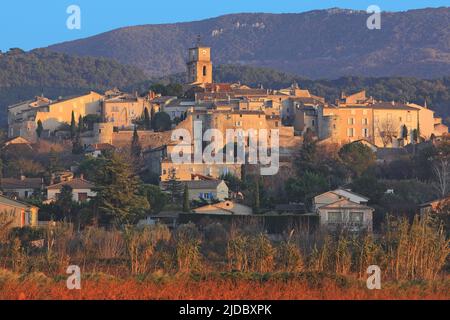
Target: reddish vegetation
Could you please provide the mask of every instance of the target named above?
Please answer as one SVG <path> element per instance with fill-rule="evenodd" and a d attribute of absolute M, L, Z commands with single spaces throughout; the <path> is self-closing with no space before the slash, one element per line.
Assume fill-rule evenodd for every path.
<path fill-rule="evenodd" d="M 245 280 L 210 280 L 198 281 L 177 279 L 158 283 L 151 281 L 140 282 L 136 280 L 115 280 L 101 279 L 83 281 L 81 290 L 70 291 L 66 288 L 65 281 L 53 282 L 54 281 L 45 282 L 32 280 L 18 281 L 8 281 L 1 286 L 0 299 L 61 299 L 65 300 L 80 299 L 105 299 L 120 300 L 124 299 L 153 300 L 161 299 L 166 300 L 188 299 L 197 300 L 203 299 L 232 300 L 248 299 L 277 300 L 329 299 L 327 300 L 344 299 L 450 299 L 450 286 L 441 283 L 439 287 L 423 286 L 416 284 L 405 286 L 386 285 L 384 289 L 370 291 L 362 285 L 358 285 L 347 288 L 341 287 L 332 281 L 325 281 L 315 289 L 307 285 L 304 281 L 296 280 L 283 281 L 279 280 L 271 280 L 264 282 Z"/>

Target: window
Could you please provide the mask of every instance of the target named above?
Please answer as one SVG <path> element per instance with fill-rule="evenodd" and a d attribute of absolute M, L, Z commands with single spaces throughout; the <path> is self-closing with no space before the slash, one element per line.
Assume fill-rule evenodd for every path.
<path fill-rule="evenodd" d="M 368 128 L 364 128 L 363 127 L 362 132 L 363 137 L 367 137 L 365 138 L 369 137 L 369 132 Z"/>
<path fill-rule="evenodd" d="M 311 126 L 315 126 L 315 120 L 312 120 L 311 124 L 313 125 Z"/>
<path fill-rule="evenodd" d="M 212 193 L 200 193 L 200 198 L 207 200 L 212 199 Z"/>
<path fill-rule="evenodd" d="M 350 212 L 350 221 L 354 223 L 363 223 L 363 219 L 364 215 L 363 212 Z"/>
<path fill-rule="evenodd" d="M 88 200 L 88 194 L 86 193 L 78 193 L 78 201 L 80 202 L 84 202 Z"/>
<path fill-rule="evenodd" d="M 408 113 L 406 118 L 406 122 L 411 122 L 412 120 L 411 114 L 409 113 Z"/>
<path fill-rule="evenodd" d="M 207 76 L 207 67 L 205 66 L 203 66 L 203 76 Z"/>
<path fill-rule="evenodd" d="M 340 212 L 328 212 L 328 222 L 331 223 L 338 223 L 342 222 L 342 213 Z"/>
<path fill-rule="evenodd" d="M 353 125 L 354 123 L 354 118 L 348 118 L 348 123 L 349 125 Z"/>
<path fill-rule="evenodd" d="M 362 120 L 362 124 L 364 125 L 368 125 L 368 119 L 367 118 L 363 118 Z"/>
<path fill-rule="evenodd" d="M 348 137 L 354 137 L 354 129 L 352 128 L 348 128 L 348 129 L 347 133 Z"/>

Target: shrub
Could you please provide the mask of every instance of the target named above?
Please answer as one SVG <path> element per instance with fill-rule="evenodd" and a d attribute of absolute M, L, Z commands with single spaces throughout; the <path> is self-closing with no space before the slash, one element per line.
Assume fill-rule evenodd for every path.
<path fill-rule="evenodd" d="M 273 271 L 274 259 L 274 250 L 270 241 L 266 235 L 262 233 L 255 236 L 238 235 L 234 237 L 228 242 L 227 255 L 228 263 L 231 270 L 236 270 L 246 272 L 250 271 L 255 272 L 266 272 Z"/>
<path fill-rule="evenodd" d="M 188 224 L 182 225 L 176 230 L 175 234 L 176 250 L 176 254 L 178 267 L 178 271 L 182 273 L 199 270 L 201 266 L 201 254 L 200 252 L 201 236 L 198 230 L 194 224 L 190 223 Z"/>
<path fill-rule="evenodd" d="M 276 268 L 278 271 L 289 272 L 298 272 L 304 270 L 304 264 L 302 255 L 298 247 L 293 243 L 289 241 L 283 241 L 277 248 L 276 253 Z"/>
<path fill-rule="evenodd" d="M 157 224 L 153 226 L 147 226 L 139 228 L 133 227 L 126 230 L 126 234 L 127 248 L 130 261 L 131 272 L 134 274 L 145 274 L 150 271 L 151 263 L 151 259 L 155 251 L 155 247 L 161 242 L 166 242 L 170 240 L 171 234 L 168 228 L 164 225 Z"/>

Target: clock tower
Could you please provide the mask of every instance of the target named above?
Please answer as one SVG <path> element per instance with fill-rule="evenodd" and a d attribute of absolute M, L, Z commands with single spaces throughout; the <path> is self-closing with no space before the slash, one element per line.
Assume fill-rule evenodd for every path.
<path fill-rule="evenodd" d="M 212 72 L 211 51 L 211 47 L 202 46 L 198 44 L 197 46 L 189 49 L 189 56 L 187 64 L 187 73 L 188 71 L 187 79 L 188 83 L 198 85 L 212 83 Z"/>

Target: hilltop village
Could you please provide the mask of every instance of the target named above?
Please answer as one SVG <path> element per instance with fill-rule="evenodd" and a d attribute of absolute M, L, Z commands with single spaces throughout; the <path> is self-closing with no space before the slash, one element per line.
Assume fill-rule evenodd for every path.
<path fill-rule="evenodd" d="M 77 96 L 52 99 L 41 96 L 8 107 L 8 131 L 2 147 L 2 167 L 0 209 L 12 211 L 15 227 L 36 226 L 57 220 L 74 222 L 80 226 L 92 223 L 154 223 L 158 221 L 171 225 L 185 221 L 198 222 L 201 218 L 224 219 L 235 216 L 264 216 L 269 229 L 274 232 L 279 221 L 312 221 L 331 229 L 346 225 L 353 231 L 373 231 L 378 216 L 396 211 L 404 214 L 437 209 L 448 204 L 448 172 L 443 180 L 433 176 L 443 168 L 442 152 L 448 157 L 448 128 L 426 104 L 392 101 L 378 101 L 363 91 L 343 94 L 335 101 L 328 101 L 293 83 L 290 87 L 278 90 L 250 87 L 240 83 L 214 83 L 210 47 L 198 45 L 188 50 L 187 81 L 183 86 L 183 96 L 165 96 L 149 90 L 146 94 L 127 93 L 115 88 L 103 93 L 91 92 Z M 210 129 L 243 131 L 258 130 L 277 131 L 279 138 L 279 168 L 275 176 L 261 176 L 258 170 L 261 165 L 229 161 L 218 163 L 189 162 L 180 164 L 173 161 L 174 148 L 184 144 L 191 148 L 197 141 L 186 141 L 172 134 L 181 129 L 195 136 L 195 122 L 201 122 L 203 133 Z M 106 172 L 117 174 L 119 178 L 108 180 Z M 106 219 L 98 219 L 101 211 L 106 212 Z M 130 198 L 119 199 L 124 194 Z"/>

